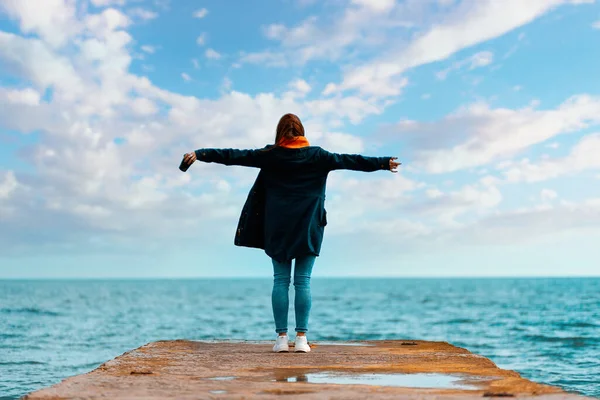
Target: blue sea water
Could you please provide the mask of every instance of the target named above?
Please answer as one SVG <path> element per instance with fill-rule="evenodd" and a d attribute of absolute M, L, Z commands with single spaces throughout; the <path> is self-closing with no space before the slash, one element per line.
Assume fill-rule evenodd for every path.
<path fill-rule="evenodd" d="M 310 341 L 330 340 L 418 339 L 447 341 L 487 357 L 503 368 L 515 370 L 532 380 L 562 387 L 566 390 L 592 396 L 600 396 L 600 279 L 390 279 L 368 278 L 362 279 L 312 278 L 312 310 L 308 334 Z M 271 280 L 256 279 L 145 280 L 0 280 L 0 399 L 15 399 L 31 391 L 57 383 L 67 377 L 89 371 L 126 351 L 158 339 L 223 339 L 272 340 L 275 336 L 270 300 Z M 293 300 L 291 296 L 290 333 L 294 327 Z"/>

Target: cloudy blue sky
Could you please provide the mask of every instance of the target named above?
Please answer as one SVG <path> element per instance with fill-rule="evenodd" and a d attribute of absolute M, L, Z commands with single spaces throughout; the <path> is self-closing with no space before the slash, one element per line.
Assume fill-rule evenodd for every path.
<path fill-rule="evenodd" d="M 0 0 L 0 277 L 124 277 L 271 276 L 270 260 L 259 250 L 234 247 L 233 240 L 238 215 L 257 170 L 196 163 L 187 174 L 176 169 L 183 153 L 201 147 L 255 148 L 272 142 L 280 115 L 292 111 L 303 119 L 310 142 L 333 151 L 397 157 L 404 163 L 400 173 L 336 171 L 329 176 L 326 206 L 329 223 L 313 276 L 600 276 L 600 3 L 589 0 L 287 0 Z"/>

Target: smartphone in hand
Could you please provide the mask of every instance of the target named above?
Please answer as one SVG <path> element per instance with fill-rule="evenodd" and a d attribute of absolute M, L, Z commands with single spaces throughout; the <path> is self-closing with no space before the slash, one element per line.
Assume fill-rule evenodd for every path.
<path fill-rule="evenodd" d="M 185 155 L 186 155 L 185 153 L 181 162 L 179 168 L 182 172 L 186 172 L 189 168 L 192 165 L 185 162 Z"/>

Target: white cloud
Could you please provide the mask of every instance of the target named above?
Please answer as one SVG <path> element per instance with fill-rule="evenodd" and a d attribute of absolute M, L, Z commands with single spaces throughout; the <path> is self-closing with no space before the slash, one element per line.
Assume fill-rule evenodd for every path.
<path fill-rule="evenodd" d="M 330 234 L 364 232 L 368 230 L 364 225 L 378 226 L 369 236 L 376 242 L 386 241 L 386 234 L 395 233 L 406 239 L 401 242 L 407 247 L 401 251 L 429 251 L 433 248 L 446 249 L 458 246 L 513 245 L 517 248 L 524 243 L 539 241 L 549 237 L 560 238 L 571 232 L 597 232 L 600 227 L 600 199 L 590 199 L 577 203 L 563 201 L 556 202 L 558 195 L 550 190 L 543 192 L 549 199 L 532 207 L 501 211 L 498 206 L 503 198 L 494 186 L 473 187 L 469 185 L 460 190 L 446 194 L 436 189 L 430 189 L 428 199 L 413 199 L 410 192 L 422 186 L 417 184 L 403 190 L 392 192 L 395 186 L 392 181 L 389 187 L 373 191 L 373 196 L 369 196 L 352 187 L 352 182 L 342 178 L 347 187 L 339 187 L 335 174 L 332 178 L 336 187 L 336 195 L 329 199 L 331 219 Z M 386 215 L 410 215 L 418 218 L 403 220 L 394 218 L 374 219 L 363 210 L 375 208 L 383 210 Z M 388 198 L 380 198 L 381 193 L 389 193 Z M 373 186 L 377 187 L 379 180 L 374 178 Z M 365 188 L 365 182 L 359 182 L 360 187 Z M 363 241 L 368 239 L 362 236 Z"/>
<path fill-rule="evenodd" d="M 126 15 L 115 9 L 110 8 L 105 10 L 100 14 L 89 15 L 85 20 L 85 24 L 88 29 L 99 36 L 105 36 L 109 33 L 119 29 L 125 28 L 130 25 L 131 21 Z"/>
<path fill-rule="evenodd" d="M 186 73 L 182 73 L 181 76 L 186 82 L 188 82 L 192 80 L 192 78 Z"/>
<path fill-rule="evenodd" d="M 501 202 L 503 197 L 500 191 L 493 183 L 489 183 L 485 180 L 481 180 L 479 184 L 471 184 L 463 186 L 461 189 L 445 193 L 436 188 L 430 189 L 426 191 L 427 198 L 407 204 L 403 207 L 404 212 L 408 212 L 412 215 L 416 214 L 423 217 L 434 217 L 437 223 L 447 227 L 456 227 L 462 224 L 458 220 L 458 218 L 468 213 L 474 213 L 484 214 L 489 213 L 495 209 Z"/>
<path fill-rule="evenodd" d="M 284 54 L 275 52 L 267 51 L 262 52 L 252 53 L 242 53 L 241 55 L 240 62 L 252 64 L 259 64 L 268 67 L 284 67 L 288 65 L 288 60 Z"/>
<path fill-rule="evenodd" d="M 529 107 L 516 110 L 500 108 L 491 110 L 486 104 L 475 104 L 465 107 L 437 122 L 423 123 L 412 121 L 403 121 L 396 125 L 395 130 L 399 137 L 408 139 L 415 150 L 416 164 L 433 173 L 449 172 L 482 165 L 514 156 L 530 146 L 544 142 L 558 135 L 577 131 L 586 127 L 600 124 L 600 98 L 584 95 L 572 97 L 555 109 L 539 110 Z M 394 135 L 394 129 L 390 129 L 388 135 Z"/>
<path fill-rule="evenodd" d="M 301 79 L 297 79 L 293 81 L 289 83 L 289 85 L 295 95 L 304 96 L 307 94 L 311 91 L 311 87 L 305 80 Z"/>
<path fill-rule="evenodd" d="M 485 51 L 474 54 L 469 60 L 469 70 L 473 70 L 473 69 L 481 67 L 486 66 L 492 63 L 493 59 L 493 53 L 492 53 L 488 51 Z"/>
<path fill-rule="evenodd" d="M 207 36 L 206 33 L 202 33 L 197 37 L 196 42 L 199 46 L 204 46 L 206 43 Z"/>
<path fill-rule="evenodd" d="M 365 69 L 359 72 L 353 73 L 347 77 L 349 79 L 344 78 L 344 82 L 340 85 L 335 86 L 336 90 L 344 90 L 351 87 L 357 87 L 361 88 L 360 92 L 365 95 L 388 96 L 396 96 L 400 94 L 403 87 L 408 84 L 408 80 L 398 75 L 397 65 L 390 63 L 383 63 L 372 66 L 374 68 Z"/>
<path fill-rule="evenodd" d="M 222 55 L 213 49 L 211 48 L 210 48 L 206 50 L 205 53 L 206 58 L 214 60 L 218 60 L 222 58 Z"/>
<path fill-rule="evenodd" d="M 29 79 L 40 90 L 44 90 L 53 85 L 60 95 L 71 96 L 81 92 L 83 88 L 81 80 L 69 59 L 65 57 L 54 54 L 50 48 L 40 40 L 30 39 L 25 39 L 19 36 L 4 32 L 0 32 L 0 58 L 19 71 L 20 75 Z"/>
<path fill-rule="evenodd" d="M 241 57 L 243 62 L 260 63 L 272 67 L 303 64 L 312 60 L 320 60 L 337 61 L 350 51 L 362 48 L 373 51 L 379 47 L 384 47 L 392 38 L 396 39 L 397 35 L 404 35 L 406 26 L 411 25 L 411 16 L 421 20 L 422 8 L 406 3 L 397 3 L 393 0 L 352 0 L 344 7 L 332 13 L 323 14 L 319 16 L 310 16 L 294 26 L 287 26 L 280 23 L 275 23 L 263 27 L 263 33 L 268 38 L 279 43 L 279 49 L 272 48 L 249 54 L 243 53 Z"/>
<path fill-rule="evenodd" d="M 330 219 L 336 223 L 328 227 L 330 234 L 345 234 L 364 231 L 366 224 L 376 222 L 368 216 L 373 209 L 388 215 L 397 215 L 401 213 L 399 206 L 404 205 L 410 200 L 409 195 L 423 185 L 419 182 L 409 179 L 401 174 L 368 176 L 363 179 L 357 179 L 356 174 L 339 172 L 331 175 L 328 179 L 328 189 L 331 193 L 327 198 L 328 214 L 332 215 Z M 338 146 L 343 145 L 343 137 L 333 137 L 332 144 L 336 142 Z M 338 148 L 331 148 L 335 152 L 345 151 Z M 378 221 L 385 222 L 390 218 L 385 218 Z"/>
<path fill-rule="evenodd" d="M 473 223 L 448 233 L 450 240 L 456 243 L 468 243 L 472 245 L 492 244 L 497 245 L 509 245 L 522 244 L 538 240 L 544 237 L 552 236 L 559 237 L 566 232 L 583 231 L 593 229 L 597 230 L 600 225 L 600 199 L 589 199 L 578 204 L 566 203 L 559 205 L 534 206 L 528 209 L 513 210 L 492 214 Z"/>
<path fill-rule="evenodd" d="M 287 30 L 286 26 L 282 24 L 272 24 L 263 28 L 264 33 L 267 38 L 277 40 L 282 39 Z"/>
<path fill-rule="evenodd" d="M 60 124 L 61 109 L 55 105 L 46 103 L 41 101 L 41 93 L 34 89 L 29 88 L 25 89 L 16 89 L 0 88 L 0 129 L 17 132 L 28 133 L 39 129 L 39 121 L 43 121 L 47 129 L 51 129 Z M 0 143 L 2 143 L 2 135 L 0 135 Z"/>
<path fill-rule="evenodd" d="M 349 96 L 347 97 L 337 97 L 325 99 L 319 99 L 306 101 L 304 105 L 311 115 L 333 118 L 343 119 L 347 118 L 351 123 L 356 124 L 360 123 L 366 116 L 383 114 L 384 106 L 373 101 L 369 101 L 356 96 Z"/>
<path fill-rule="evenodd" d="M 389 12 L 395 5 L 395 0 L 351 0 L 352 4 L 358 5 L 372 11 L 377 13 L 384 12 Z"/>
<path fill-rule="evenodd" d="M 148 99 L 144 98 L 136 98 L 132 103 L 132 110 L 138 115 L 146 116 L 154 114 L 158 111 L 158 108 L 154 102 Z"/>
<path fill-rule="evenodd" d="M 501 59 L 507 59 L 512 56 L 523 46 L 526 35 L 523 31 L 518 35 L 517 40 L 517 42 L 512 45 L 504 54 Z"/>
<path fill-rule="evenodd" d="M 532 162 L 528 159 L 524 159 L 518 162 L 512 162 L 503 166 L 502 170 L 503 174 L 508 182 L 534 182 L 543 181 L 566 175 L 570 175 L 588 170 L 600 169 L 600 137 L 600 133 L 593 133 L 585 136 L 572 148 L 567 156 L 560 158 L 546 158 L 541 160 L 536 163 Z"/>
<path fill-rule="evenodd" d="M 595 29 L 600 29 L 600 20 L 598 21 L 597 21 L 592 24 L 592 28 Z"/>
<path fill-rule="evenodd" d="M 540 196 L 541 200 L 546 202 L 549 201 L 556 199 L 558 196 L 557 192 L 553 190 L 549 189 L 542 189 L 540 193 Z"/>
<path fill-rule="evenodd" d="M 123 6 L 126 2 L 126 0 L 91 0 L 91 3 L 97 7 L 103 7 L 115 5 Z"/>
<path fill-rule="evenodd" d="M 436 188 L 430 188 L 432 189 L 427 189 L 425 193 L 428 198 L 434 198 L 432 199 L 438 198 L 443 196 L 443 192 Z"/>
<path fill-rule="evenodd" d="M 458 61 L 454 63 L 449 67 L 441 71 L 436 74 L 437 78 L 441 80 L 444 80 L 450 72 L 458 70 L 464 67 L 468 67 L 468 70 L 472 70 L 478 68 L 491 64 L 493 60 L 493 53 L 489 51 L 483 51 L 475 54 L 463 60 Z"/>
<path fill-rule="evenodd" d="M 518 0 L 507 0 L 500 2 L 493 0 L 482 0 L 474 3 L 469 2 L 456 9 L 454 14 L 449 15 L 443 23 L 435 25 L 426 32 L 410 42 L 402 51 L 395 49 L 388 54 L 364 65 L 349 69 L 344 75 L 342 83 L 338 86 L 338 90 L 345 90 L 356 89 L 363 93 L 383 96 L 398 94 L 394 91 L 387 91 L 382 89 L 393 85 L 399 74 L 409 69 L 421 65 L 443 60 L 447 58 L 458 51 L 499 36 L 527 23 L 544 14 L 561 4 L 572 3 L 576 5 L 577 1 L 557 0 L 533 0 L 525 2 Z"/>
<path fill-rule="evenodd" d="M 336 85 L 332 83 L 328 83 L 324 89 L 322 93 L 322 95 L 326 96 L 331 94 L 335 93 L 336 89 Z"/>
<path fill-rule="evenodd" d="M 329 131 L 327 132 L 311 131 L 310 134 L 312 142 L 321 146 L 331 151 L 341 153 L 360 154 L 366 149 L 363 141 L 360 137 L 340 132 Z"/>
<path fill-rule="evenodd" d="M 64 45 L 69 38 L 78 33 L 81 29 L 81 25 L 76 18 L 76 4 L 75 0 L 5 0 L 0 3 L 0 9 L 4 9 L 10 17 L 20 20 L 21 31 L 25 33 L 35 33 L 39 35 L 41 39 L 53 47 L 58 47 Z"/>
<path fill-rule="evenodd" d="M 433 229 L 422 222 L 418 221 L 410 221 L 400 218 L 391 218 L 383 220 L 377 220 L 373 222 L 365 222 L 361 227 L 365 232 L 370 232 L 373 237 L 376 235 L 383 238 L 392 239 L 389 241 L 396 242 L 399 240 L 406 241 L 415 238 L 423 237 L 429 235 L 433 232 Z"/>
<path fill-rule="evenodd" d="M 203 18 L 208 14 L 208 10 L 205 8 L 203 8 L 198 10 L 193 13 L 193 17 L 196 18 L 202 19 Z"/>
<path fill-rule="evenodd" d="M 141 46 L 142 51 L 143 51 L 149 54 L 154 54 L 156 50 L 157 49 L 153 46 L 149 45 L 145 45 Z"/>
<path fill-rule="evenodd" d="M 150 20 L 157 18 L 159 14 L 157 12 L 138 7 L 128 10 L 128 13 L 131 17 L 138 18 L 145 21 Z"/>
<path fill-rule="evenodd" d="M 41 96 L 39 92 L 32 88 L 28 88 L 21 90 L 16 89 L 14 90 L 6 90 L 0 87 L 0 98 L 4 98 L 9 102 L 15 104 L 21 104 L 25 105 L 36 106 L 40 104 Z"/>
<path fill-rule="evenodd" d="M 0 180 L 0 200 L 8 199 L 11 194 L 17 189 L 18 183 L 13 171 L 4 172 L 4 176 Z"/>
<path fill-rule="evenodd" d="M 222 90 L 226 91 L 230 91 L 232 87 L 233 83 L 233 82 L 230 78 L 226 77 L 223 80 L 222 86 Z"/>
<path fill-rule="evenodd" d="M 192 63 L 195 69 L 199 69 L 200 67 L 199 61 L 196 59 L 192 59 Z"/>

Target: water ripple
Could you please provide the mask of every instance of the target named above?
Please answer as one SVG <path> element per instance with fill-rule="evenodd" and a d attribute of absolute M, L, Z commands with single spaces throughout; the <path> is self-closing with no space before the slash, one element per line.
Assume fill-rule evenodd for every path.
<path fill-rule="evenodd" d="M 313 298 L 309 332 L 310 341 L 419 339 L 450 342 L 490 358 L 500 367 L 517 371 L 527 378 L 591 396 L 600 396 L 596 370 L 600 370 L 600 340 L 599 335 L 600 279 L 346 279 L 312 278 Z M 55 384 L 69 376 L 87 372 L 103 362 L 151 341 L 186 338 L 196 340 L 240 339 L 247 340 L 272 340 L 275 335 L 271 310 L 271 279 L 206 279 L 194 280 L 0 281 L 0 386 L 1 400 L 15 399 L 30 391 Z M 293 287 L 290 290 L 289 331 L 294 332 Z"/>
<path fill-rule="evenodd" d="M 29 307 L 23 308 L 16 308 L 12 309 L 10 308 L 6 308 L 0 309 L 0 314 L 18 314 L 46 316 L 60 316 L 61 314 L 53 311 L 40 309 L 41 308 Z"/>

